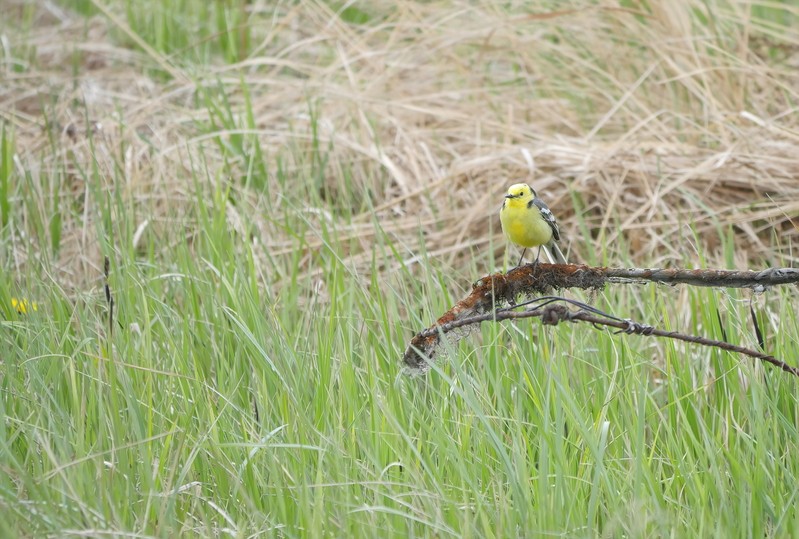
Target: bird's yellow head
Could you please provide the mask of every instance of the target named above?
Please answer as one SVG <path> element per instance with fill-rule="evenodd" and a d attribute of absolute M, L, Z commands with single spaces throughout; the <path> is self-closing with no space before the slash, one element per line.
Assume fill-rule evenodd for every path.
<path fill-rule="evenodd" d="M 511 207 L 527 205 L 529 201 L 536 197 L 536 194 L 532 187 L 525 183 L 519 183 L 511 186 L 505 196 L 506 201 Z"/>

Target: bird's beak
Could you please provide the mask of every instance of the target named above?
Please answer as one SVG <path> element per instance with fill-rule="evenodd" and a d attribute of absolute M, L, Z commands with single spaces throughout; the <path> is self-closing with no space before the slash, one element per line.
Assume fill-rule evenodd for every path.
<path fill-rule="evenodd" d="M 515 195 L 510 194 L 506 194 L 504 198 L 509 199 L 515 198 Z"/>

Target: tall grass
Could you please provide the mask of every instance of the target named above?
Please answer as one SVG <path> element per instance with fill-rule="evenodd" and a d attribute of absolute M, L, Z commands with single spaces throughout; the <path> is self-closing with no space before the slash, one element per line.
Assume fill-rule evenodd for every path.
<path fill-rule="evenodd" d="M 794 51 L 796 13 L 789 4 L 752 5 L 732 2 L 625 3 L 623 10 L 590 5 L 416 4 L 77 2 L 34 5 L 10 1 L 0 30 L 5 88 L 0 95 L 0 260 L 0 418 L 0 537 L 351 536 L 422 537 L 643 536 L 791 536 L 797 526 L 797 391 L 794 379 L 739 357 L 681 344 L 565 326 L 546 328 L 530 322 L 491 324 L 454 346 L 424 379 L 400 376 L 400 358 L 408 339 L 463 296 L 477 278 L 516 259 L 501 239 L 496 212 L 503 189 L 519 176 L 536 183 L 561 221 L 574 259 L 600 264 L 746 267 L 795 261 L 797 183 Z M 799 355 L 796 289 L 770 290 L 765 295 L 650 286 L 608 289 L 590 299 L 601 308 L 642 321 L 756 347 L 750 302 L 764 330 L 766 350 L 790 362 Z M 103 290 L 105 256 L 111 261 L 108 283 L 116 306 L 113 324 Z M 38 309 L 16 312 L 11 298 L 35 300 Z"/>

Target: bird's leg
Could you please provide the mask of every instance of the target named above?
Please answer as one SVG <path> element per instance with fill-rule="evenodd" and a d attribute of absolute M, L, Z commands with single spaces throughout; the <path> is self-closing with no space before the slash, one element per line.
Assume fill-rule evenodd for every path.
<path fill-rule="evenodd" d="M 527 249 L 525 248 L 522 253 L 516 267 L 519 267 L 521 264 L 525 253 Z"/>
<path fill-rule="evenodd" d="M 534 268 L 538 267 L 540 255 L 542 247 L 543 246 L 539 246 L 535 260 L 533 264 Z"/>

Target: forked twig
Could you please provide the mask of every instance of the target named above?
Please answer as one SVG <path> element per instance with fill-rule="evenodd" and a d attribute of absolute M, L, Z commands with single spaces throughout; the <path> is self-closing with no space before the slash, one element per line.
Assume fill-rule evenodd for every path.
<path fill-rule="evenodd" d="M 616 328 L 624 332 L 675 339 L 744 354 L 772 364 L 787 372 L 799 376 L 799 369 L 769 355 L 721 341 L 660 329 L 611 316 L 585 304 L 551 296 L 538 297 L 525 304 L 538 303 L 537 307 L 524 311 L 513 311 L 501 307 L 506 304 L 517 306 L 514 301 L 518 295 L 533 297 L 548 294 L 554 289 L 575 288 L 600 290 L 607 282 L 622 283 L 656 282 L 674 284 L 747 288 L 760 292 L 773 285 L 799 282 L 799 270 L 791 268 L 771 269 L 759 272 L 711 270 L 621 269 L 597 268 L 580 265 L 537 264 L 524 266 L 511 270 L 506 274 L 499 273 L 486 276 L 475 283 L 471 294 L 459 302 L 439 319 L 435 325 L 417 334 L 411 341 L 403 357 L 407 373 L 425 373 L 437 353 L 442 335 L 458 330 L 456 340 L 485 321 L 541 317 L 543 323 L 554 325 L 562 321 L 582 321 Z M 576 305 L 581 309 L 573 312 L 563 305 L 550 305 L 554 301 L 565 301 Z"/>

